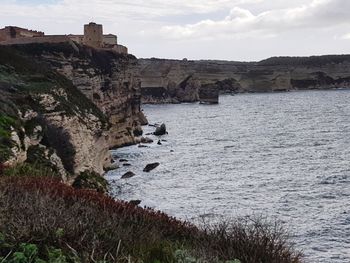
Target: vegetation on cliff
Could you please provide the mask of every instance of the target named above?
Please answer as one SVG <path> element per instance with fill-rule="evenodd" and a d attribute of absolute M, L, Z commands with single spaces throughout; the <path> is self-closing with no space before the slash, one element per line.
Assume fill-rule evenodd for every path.
<path fill-rule="evenodd" d="M 62 160 L 65 169 L 72 174 L 73 170 L 73 159 L 75 152 L 74 148 L 69 141 L 69 135 L 65 133 L 62 129 L 47 122 L 45 116 L 52 114 L 57 114 L 63 116 L 77 116 L 80 118 L 87 118 L 91 115 L 96 116 L 103 125 L 107 126 L 108 122 L 107 117 L 67 79 L 53 70 L 45 63 L 35 58 L 29 53 L 24 53 L 23 48 L 0 47 L 0 54 L 0 162 L 5 162 L 11 157 L 13 147 L 24 150 L 34 150 L 32 149 L 24 149 L 25 146 L 23 141 L 25 136 L 31 137 L 36 127 L 40 126 L 42 139 L 40 143 L 50 149 L 54 150 Z M 15 145 L 15 143 L 11 138 L 14 131 L 19 137 L 21 145 Z M 48 164 L 42 153 L 40 158 L 35 158 L 35 162 L 43 161 L 47 167 Z M 24 115 L 32 114 L 33 116 L 29 118 Z M 28 153 L 28 157 L 32 156 L 33 151 Z M 47 105 L 42 105 L 45 100 Z M 55 168 L 51 167 L 55 173 Z"/>

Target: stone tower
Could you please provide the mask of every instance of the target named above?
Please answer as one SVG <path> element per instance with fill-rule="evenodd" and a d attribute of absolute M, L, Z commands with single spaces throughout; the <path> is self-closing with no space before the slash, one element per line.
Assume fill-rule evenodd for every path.
<path fill-rule="evenodd" d="M 103 29 L 102 25 L 91 22 L 88 24 L 84 25 L 84 38 L 83 42 L 84 44 L 95 48 L 99 48 L 103 46 Z"/>

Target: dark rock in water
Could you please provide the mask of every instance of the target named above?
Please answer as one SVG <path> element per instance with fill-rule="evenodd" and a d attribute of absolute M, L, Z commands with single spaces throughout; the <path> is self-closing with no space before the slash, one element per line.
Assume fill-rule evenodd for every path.
<path fill-rule="evenodd" d="M 174 152 L 174 150 L 170 150 L 170 152 Z"/>
<path fill-rule="evenodd" d="M 162 145 L 161 141 L 159 139 L 157 143 L 158 145 Z"/>
<path fill-rule="evenodd" d="M 120 159 L 119 162 L 128 162 L 128 160 L 124 159 Z"/>
<path fill-rule="evenodd" d="M 149 135 L 153 135 L 153 133 L 147 133 L 144 135 L 148 136 Z"/>
<path fill-rule="evenodd" d="M 141 202 L 141 200 L 132 200 L 128 202 L 131 203 L 129 204 L 136 206 L 138 206 Z"/>
<path fill-rule="evenodd" d="M 142 170 L 145 172 L 149 172 L 154 169 L 158 167 L 160 164 L 161 163 L 156 162 L 158 163 L 153 163 L 146 165 L 146 167 Z"/>
<path fill-rule="evenodd" d="M 205 84 L 204 86 L 203 84 L 199 90 L 199 99 L 201 104 L 218 104 L 219 102 L 219 91 L 218 87 L 214 84 Z"/>
<path fill-rule="evenodd" d="M 140 148 L 148 148 L 148 146 L 140 144 L 137 146 Z"/>
<path fill-rule="evenodd" d="M 120 178 L 122 179 L 126 179 L 131 178 L 135 176 L 135 173 L 134 173 L 130 171 L 126 173 Z"/>
<path fill-rule="evenodd" d="M 131 166 L 131 164 L 129 163 L 124 163 L 123 166 Z"/>
<path fill-rule="evenodd" d="M 156 130 L 153 134 L 157 136 L 159 136 L 167 134 L 166 127 L 167 126 L 163 123 L 162 125 L 161 123 L 161 126 L 156 128 Z"/>
<path fill-rule="evenodd" d="M 167 142 L 167 140 L 162 139 L 161 141 L 163 142 Z"/>
<path fill-rule="evenodd" d="M 141 143 L 153 143 L 153 140 L 147 137 L 142 137 L 141 139 Z"/>

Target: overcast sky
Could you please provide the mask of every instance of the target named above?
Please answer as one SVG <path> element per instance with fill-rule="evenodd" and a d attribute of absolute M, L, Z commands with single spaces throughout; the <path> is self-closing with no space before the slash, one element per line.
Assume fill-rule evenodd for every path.
<path fill-rule="evenodd" d="M 103 24 L 105 33 L 117 34 L 120 43 L 128 46 L 130 52 L 139 57 L 148 57 L 202 59 L 215 59 L 249 61 L 262 59 L 273 56 L 298 56 L 328 54 L 350 54 L 350 0 L 0 0 L 0 27 L 11 25 L 40 30 L 48 34 L 83 34 L 83 24 L 92 21 Z"/>

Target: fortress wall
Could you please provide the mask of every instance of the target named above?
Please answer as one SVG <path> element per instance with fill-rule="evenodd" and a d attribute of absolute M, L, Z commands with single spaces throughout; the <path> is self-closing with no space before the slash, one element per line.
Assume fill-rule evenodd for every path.
<path fill-rule="evenodd" d="M 43 37 L 44 35 L 44 33 L 39 31 L 30 30 L 13 26 L 8 26 L 0 30 L 0 41 L 5 41 L 17 38 L 36 37 Z"/>
<path fill-rule="evenodd" d="M 112 48 L 117 52 L 123 54 L 128 54 L 128 50 L 127 47 L 126 47 L 122 45 L 116 45 Z"/>
<path fill-rule="evenodd" d="M 70 38 L 66 36 L 58 35 L 57 36 L 53 36 L 35 37 L 29 37 L 17 38 L 1 42 L 0 41 L 0 45 L 9 45 L 22 44 L 41 43 L 58 43 L 71 42 Z"/>
<path fill-rule="evenodd" d="M 110 34 L 108 35 L 103 35 L 103 44 L 108 45 L 117 45 L 117 36 L 115 35 Z"/>
<path fill-rule="evenodd" d="M 7 38 L 6 33 L 2 30 L 0 30 L 0 42 L 3 41 L 7 40 Z"/>
<path fill-rule="evenodd" d="M 82 35 L 73 35 L 71 34 L 67 36 L 73 41 L 79 44 L 83 44 L 84 38 L 84 36 Z"/>

